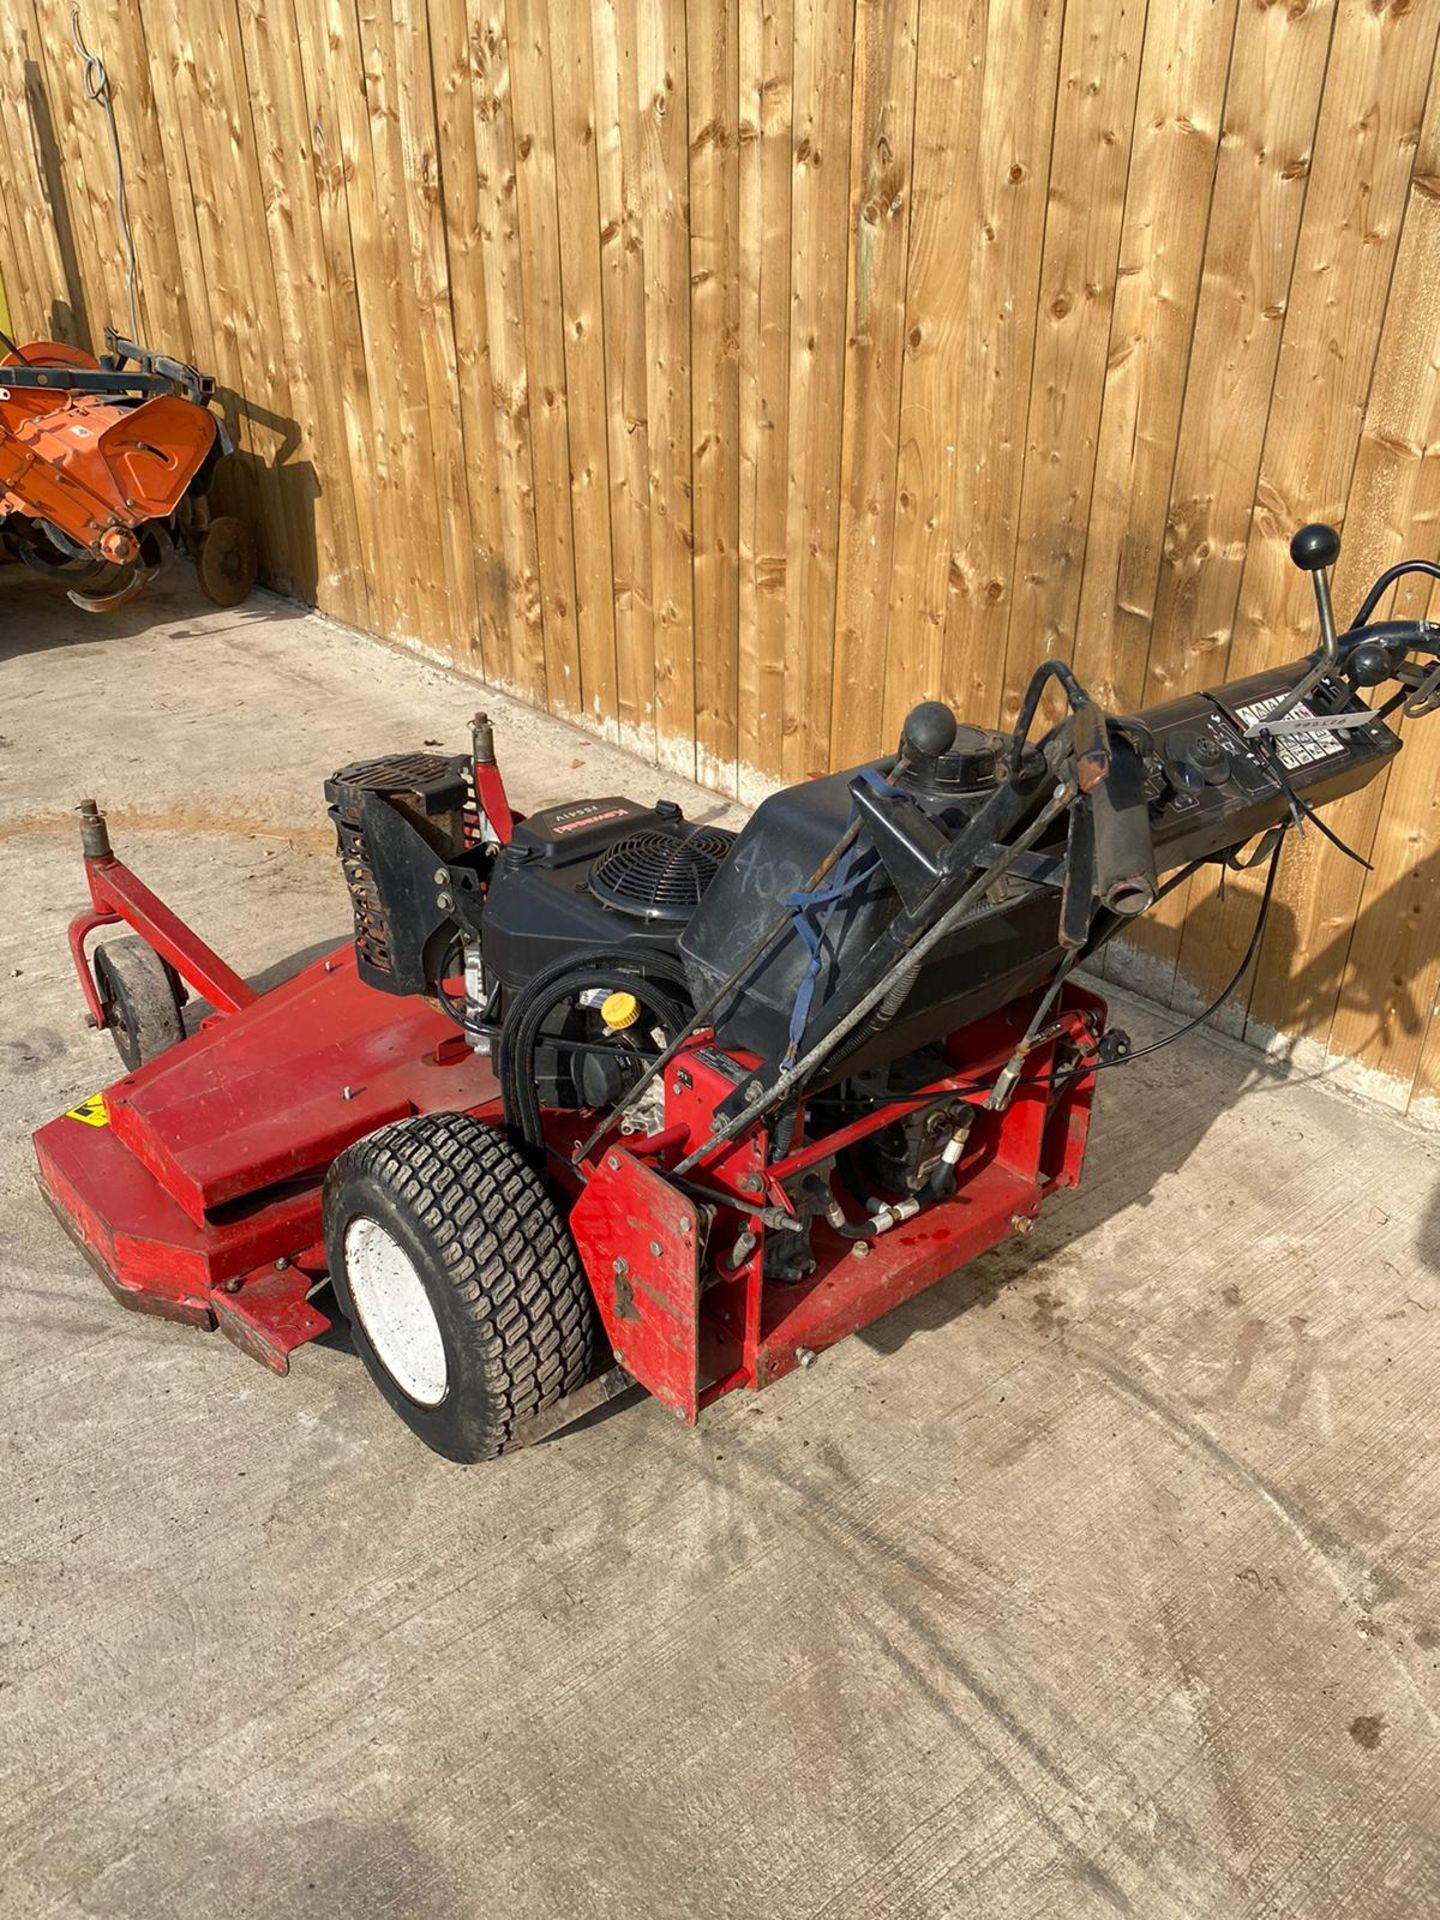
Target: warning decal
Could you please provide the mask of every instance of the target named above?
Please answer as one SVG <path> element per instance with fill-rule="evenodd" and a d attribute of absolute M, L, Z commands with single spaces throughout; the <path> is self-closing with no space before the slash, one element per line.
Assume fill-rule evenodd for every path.
<path fill-rule="evenodd" d="M 92 1127 L 103 1127 L 108 1125 L 108 1113 L 106 1109 L 103 1093 L 97 1092 L 66 1112 L 68 1117 Z"/>

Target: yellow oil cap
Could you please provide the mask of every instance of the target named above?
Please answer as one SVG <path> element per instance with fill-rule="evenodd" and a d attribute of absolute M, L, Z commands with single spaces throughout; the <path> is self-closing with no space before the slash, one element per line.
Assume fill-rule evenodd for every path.
<path fill-rule="evenodd" d="M 620 989 L 608 995 L 601 1007 L 601 1016 L 606 1026 L 613 1031 L 622 1031 L 632 1026 L 639 1017 L 640 1009 L 638 1001 L 634 995 Z"/>

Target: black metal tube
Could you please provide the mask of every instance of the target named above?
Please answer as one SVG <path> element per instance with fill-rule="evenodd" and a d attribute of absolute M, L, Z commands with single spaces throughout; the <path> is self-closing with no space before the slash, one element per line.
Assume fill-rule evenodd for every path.
<path fill-rule="evenodd" d="M 1149 809 L 1144 791 L 1144 767 L 1133 746 L 1118 731 L 1112 738 L 1109 776 L 1088 795 L 1094 822 L 1095 892 L 1103 907 L 1123 917 L 1134 917 L 1153 905 L 1159 888 Z"/>

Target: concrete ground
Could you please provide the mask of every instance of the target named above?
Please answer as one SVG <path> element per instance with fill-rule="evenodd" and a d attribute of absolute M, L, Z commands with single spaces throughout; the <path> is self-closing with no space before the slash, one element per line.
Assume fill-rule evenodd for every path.
<path fill-rule="evenodd" d="M 1197 1037 L 1110 1078 L 1100 1098 L 1086 1186 L 1052 1205 L 1036 1228 L 761 1397 L 727 1398 L 692 1434 L 646 1400 L 503 1463 L 464 1472 L 421 1450 L 342 1349 L 306 1348 L 282 1381 L 214 1337 L 122 1313 L 53 1223 L 31 1183 L 28 1131 L 116 1075 L 109 1042 L 84 1030 L 63 932 L 83 893 L 72 804 L 98 793 L 124 855 L 252 976 L 347 931 L 347 903 L 322 810 L 321 779 L 343 760 L 429 739 L 460 746 L 473 686 L 262 598 L 232 615 L 201 608 L 183 580 L 108 621 L 76 616 L 53 591 L 8 569 L 0 584 L 0 1030 L 6 1127 L 0 1161 L 0 1914 L 22 1916 L 343 1916 L 880 1920 L 879 1916 L 1379 1917 L 1440 1913 L 1440 1181 L 1437 1140 L 1219 1041 Z M 490 698 L 517 801 L 686 790 L 584 737 Z M 1162 1023 L 1127 1006 L 1137 1038 Z"/>

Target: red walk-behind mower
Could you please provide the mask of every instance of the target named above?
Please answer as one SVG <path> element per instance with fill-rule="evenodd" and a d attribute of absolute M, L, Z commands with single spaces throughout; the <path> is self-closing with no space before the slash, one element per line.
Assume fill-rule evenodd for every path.
<path fill-rule="evenodd" d="M 22 345 L 0 338 L 0 553 L 68 583 L 68 598 L 85 611 L 109 612 L 138 595 L 171 558 L 177 536 L 195 553 L 200 587 L 214 604 L 230 607 L 242 601 L 256 580 L 257 556 L 252 532 L 239 517 L 210 514 L 207 495 L 216 464 L 233 449 L 223 424 L 210 409 L 215 381 L 191 367 L 147 350 L 109 330 L 103 359 L 64 343 L 43 340 Z"/>
<path fill-rule="evenodd" d="M 1377 776 L 1401 745 L 1385 717 L 1440 705 L 1440 627 L 1371 618 L 1397 577 L 1440 567 L 1410 562 L 1377 580 L 1350 631 L 1336 637 L 1325 571 L 1339 550 L 1333 530 L 1312 525 L 1291 546 L 1317 588 L 1323 644 L 1312 658 L 1122 718 L 1103 714 L 1058 660 L 1036 673 L 1012 734 L 965 726 L 933 701 L 910 713 L 897 754 L 775 793 L 737 836 L 617 797 L 565 803 L 522 820 L 511 812 L 483 715 L 465 757 L 419 751 L 346 766 L 325 787 L 354 911 L 355 941 L 258 997 L 118 862 L 93 801 L 81 810 L 92 908 L 73 923 L 70 942 L 94 1023 L 111 1031 L 129 1071 L 110 1088 L 38 1131 L 39 1178 L 58 1215 L 124 1305 L 224 1331 L 280 1372 L 295 1348 L 326 1329 L 327 1278 L 375 1384 L 415 1433 L 450 1459 L 476 1462 L 541 1436 L 637 1382 L 687 1422 L 732 1388 L 760 1389 L 1030 1223 L 1048 1194 L 1078 1182 L 1096 1078 L 1135 1057 L 1098 997 L 1072 982 L 1074 965 L 1200 865 L 1276 857 L 1286 830 Z M 1052 681 L 1067 700 L 1066 717 L 1032 742 L 1038 702 Z M 183 1038 L 182 981 L 215 1009 Z M 135 938 L 85 951 L 91 930 L 125 920 Z M 1372 709 L 1360 694 L 1391 679 L 1399 690 Z"/>

